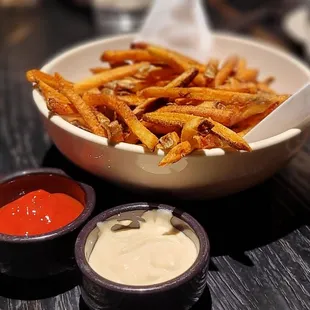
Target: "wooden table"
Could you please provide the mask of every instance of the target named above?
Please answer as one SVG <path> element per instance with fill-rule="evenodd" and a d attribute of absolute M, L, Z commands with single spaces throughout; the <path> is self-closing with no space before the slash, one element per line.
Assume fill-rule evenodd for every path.
<path fill-rule="evenodd" d="M 163 201 L 185 209 L 198 218 L 204 225 L 209 235 L 212 249 L 212 258 L 207 289 L 203 297 L 193 309 L 239 310 L 243 309 L 278 310 L 293 310 L 310 309 L 310 138 L 308 143 L 303 147 L 293 161 L 275 176 L 262 185 L 237 195 L 212 201 L 198 202 Z M 96 35 L 88 14 L 65 7 L 54 1 L 48 1 L 50 6 L 24 10 L 0 10 L 0 173 L 7 173 L 31 167 L 48 166 L 61 168 L 76 179 L 89 183 L 94 186 L 98 194 L 98 210 L 122 203 L 145 200 L 145 197 L 125 191 L 87 174 L 66 160 L 51 143 L 44 131 L 37 112 L 32 101 L 30 86 L 26 83 L 24 74 L 27 69 L 38 67 L 56 52 L 77 42 L 90 39 Z M 79 273 L 74 273 L 43 281 L 23 281 L 15 279 L 0 277 L 0 310 L 72 309 L 85 309 L 85 305 L 80 301 L 79 284 Z M 280 39 L 281 43 L 295 52 L 300 52 L 299 48 L 281 37 L 276 30 L 259 26 L 260 32 L 254 32 L 252 26 L 250 33 L 258 35 L 264 33 Z"/>

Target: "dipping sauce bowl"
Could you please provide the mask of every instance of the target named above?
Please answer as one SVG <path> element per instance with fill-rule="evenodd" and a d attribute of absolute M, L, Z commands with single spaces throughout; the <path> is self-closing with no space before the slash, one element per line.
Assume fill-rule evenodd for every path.
<path fill-rule="evenodd" d="M 0 274 L 22 278 L 43 278 L 61 273 L 75 267 L 74 252 L 74 246 L 76 238 L 82 226 L 90 217 L 95 207 L 95 193 L 92 187 L 75 181 L 68 176 L 61 170 L 49 168 L 39 168 L 14 173 L 6 176 L 0 179 L 0 208 L 28 193 L 41 189 L 51 193 L 62 193 L 70 196 L 80 202 L 84 207 L 83 211 L 76 219 L 64 226 L 56 230 L 46 233 L 30 236 L 19 236 L 0 233 Z"/>
<path fill-rule="evenodd" d="M 94 218 L 83 228 L 78 236 L 75 247 L 75 253 L 77 264 L 83 275 L 82 288 L 81 286 L 83 300 L 90 309 L 117 309 L 121 310 L 130 309 L 149 309 L 153 310 L 162 309 L 189 309 L 198 301 L 205 289 L 207 280 L 207 273 L 210 256 L 210 248 L 208 236 L 201 225 L 190 215 L 170 206 L 161 204 L 137 203 L 133 203 L 115 207 L 104 212 L 98 215 Z M 100 236 L 100 223 L 108 223 L 113 219 L 118 219 L 119 223 L 124 223 L 123 220 L 131 217 L 151 210 L 169 211 L 172 216 L 170 222 L 174 228 L 182 232 L 192 241 L 197 254 L 197 258 L 189 268 L 178 276 L 167 281 L 150 285 L 131 285 L 109 280 L 95 272 L 90 263 L 90 258 L 100 237 L 105 238 L 104 232 Z M 102 248 L 103 251 L 112 251 L 111 247 Z M 165 257 L 166 253 L 160 253 L 159 257 Z M 126 221 L 127 225 L 132 220 Z"/>

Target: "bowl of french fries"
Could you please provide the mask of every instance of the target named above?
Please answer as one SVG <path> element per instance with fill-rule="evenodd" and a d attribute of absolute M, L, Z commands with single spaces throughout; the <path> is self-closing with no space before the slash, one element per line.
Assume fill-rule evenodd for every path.
<path fill-rule="evenodd" d="M 247 142 L 243 136 L 310 79 L 310 70 L 295 57 L 275 47 L 246 38 L 227 34 L 215 33 L 213 48 L 203 64 L 175 51 L 145 42 L 134 42 L 134 34 L 101 39 L 79 45 L 57 55 L 42 68 L 28 70 L 25 77 L 32 84 L 34 101 L 42 117 L 46 129 L 57 148 L 76 165 L 98 176 L 124 186 L 147 191 L 165 191 L 178 196 L 211 198 L 231 194 L 253 186 L 266 180 L 295 155 L 305 140 L 307 133 L 295 127 L 278 135 L 264 140 Z"/>

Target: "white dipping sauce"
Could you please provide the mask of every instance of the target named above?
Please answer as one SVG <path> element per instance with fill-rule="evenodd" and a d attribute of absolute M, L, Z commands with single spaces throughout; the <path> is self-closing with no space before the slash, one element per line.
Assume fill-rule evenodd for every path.
<path fill-rule="evenodd" d="M 186 236 L 183 232 L 177 231 L 173 234 L 170 232 L 176 229 L 171 225 L 172 212 L 165 210 L 154 210 L 145 212 L 142 216 L 145 220 L 145 222 L 140 221 L 140 228 L 115 231 L 110 230 L 116 224 L 128 225 L 132 222 L 128 220 L 119 222 L 115 219 L 106 221 L 102 223 L 98 223 L 100 234 L 98 239 L 89 258 L 89 264 L 93 270 L 103 277 L 111 281 L 123 284 L 132 285 L 150 285 L 167 281 L 179 276 L 191 267 L 195 261 L 198 255 L 196 247 L 192 240 Z"/>

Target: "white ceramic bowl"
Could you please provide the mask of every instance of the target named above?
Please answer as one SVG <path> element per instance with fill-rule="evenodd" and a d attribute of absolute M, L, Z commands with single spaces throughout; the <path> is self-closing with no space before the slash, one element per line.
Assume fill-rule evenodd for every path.
<path fill-rule="evenodd" d="M 82 168 L 94 174 L 122 185 L 145 190 L 164 190 L 179 196 L 190 197 L 198 196 L 207 198 L 223 196 L 240 191 L 258 184 L 271 176 L 290 159 L 294 156 L 305 140 L 307 133 L 299 128 L 291 129 L 276 136 L 260 141 L 251 144 L 253 151 L 249 153 L 244 152 L 226 153 L 220 149 L 198 151 L 175 164 L 168 167 L 158 167 L 158 163 L 163 156 L 161 151 L 155 154 L 147 152 L 140 146 L 121 143 L 115 146 L 109 146 L 106 139 L 87 132 L 74 126 L 57 116 L 49 117 L 49 112 L 41 95 L 35 90 L 33 94 L 35 103 L 42 116 L 47 131 L 57 147 L 66 157 Z M 277 78 L 274 86 L 277 91 L 285 93 L 292 93 L 305 84 L 310 78 L 310 70 L 302 63 L 292 56 L 264 43 L 258 43 L 251 39 L 218 33 L 214 34 L 215 44 L 211 54 L 221 59 L 234 53 L 247 58 L 250 67 L 260 68 L 262 78 L 269 75 L 273 75 Z M 99 58 L 102 52 L 107 49 L 127 49 L 134 35 L 127 35 L 102 39 L 83 44 L 61 53 L 45 65 L 42 70 L 49 73 L 60 72 L 64 77 L 73 81 L 77 81 L 89 75 L 89 68 L 101 65 Z"/>

